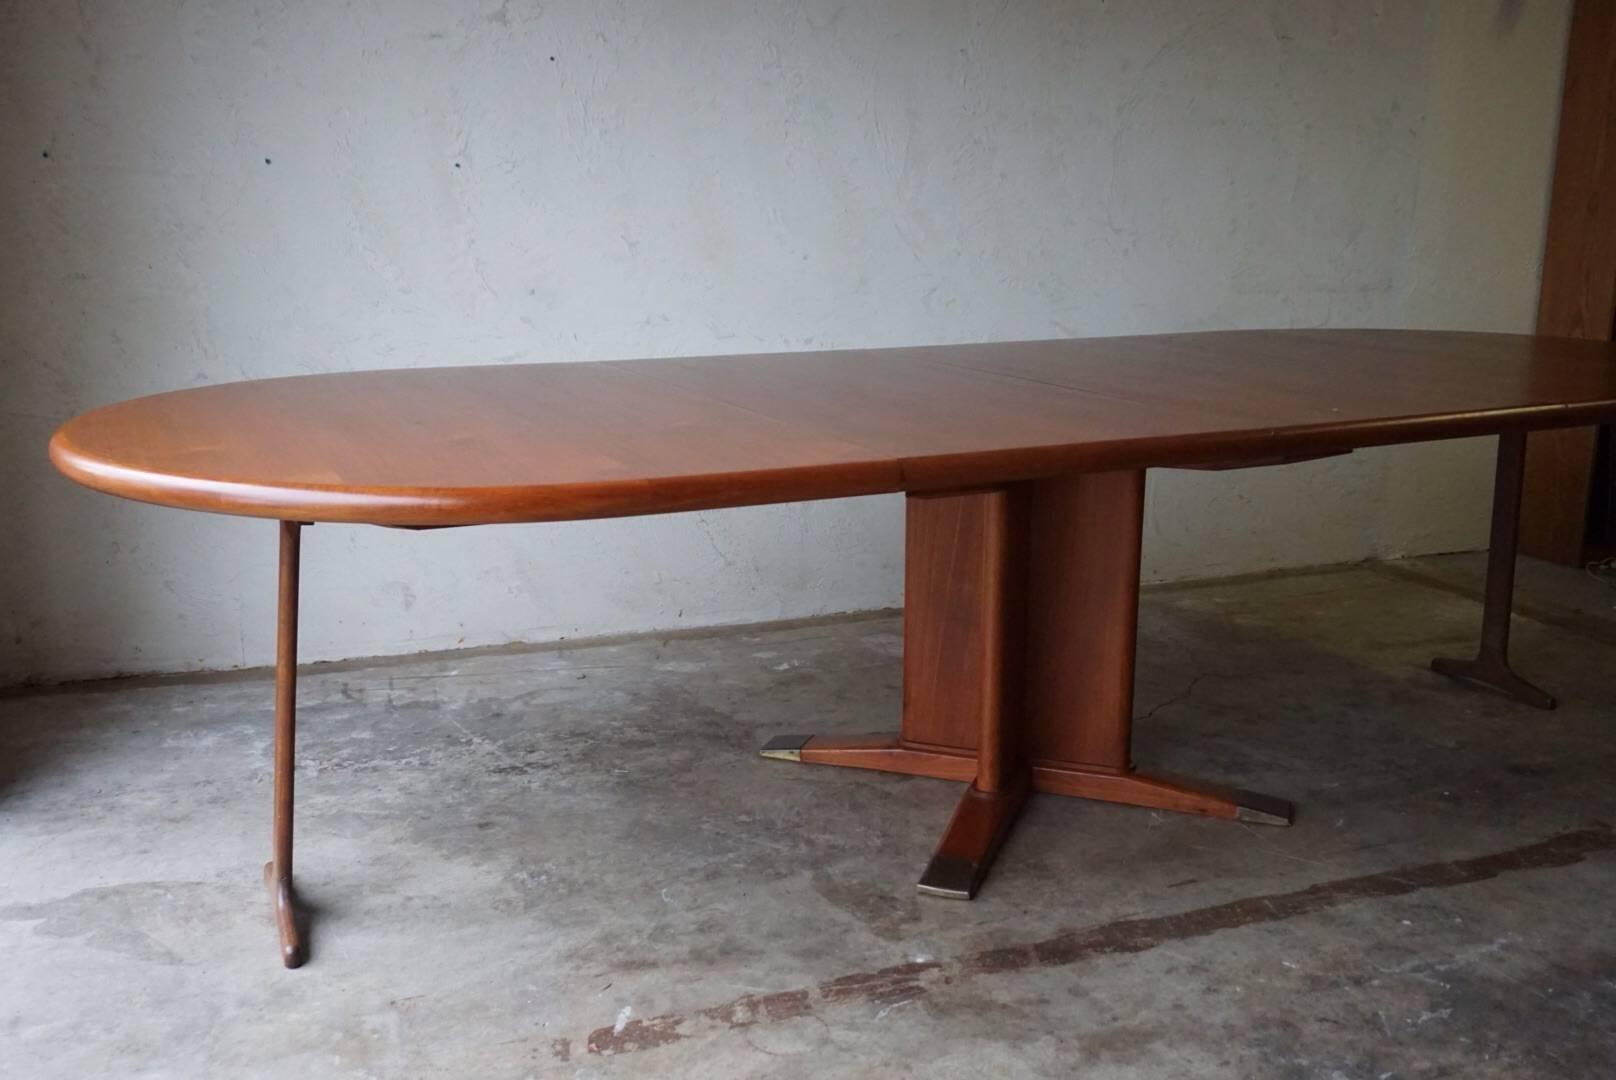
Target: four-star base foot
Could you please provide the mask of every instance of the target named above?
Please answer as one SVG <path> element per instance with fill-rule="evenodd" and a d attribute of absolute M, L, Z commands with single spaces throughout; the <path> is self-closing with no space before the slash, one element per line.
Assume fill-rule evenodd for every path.
<path fill-rule="evenodd" d="M 1114 773 L 1049 762 L 1034 762 L 1026 771 L 1027 781 L 1016 786 L 1009 796 L 990 796 L 972 787 L 968 788 L 918 885 L 922 893 L 960 899 L 972 899 L 1029 792 L 1037 792 L 1271 826 L 1290 826 L 1295 816 L 1291 802 L 1262 794 L 1169 775 L 1131 770 Z M 786 735 L 771 740 L 759 753 L 766 759 L 862 769 L 956 781 L 972 781 L 977 765 L 971 754 L 908 746 L 897 736 Z"/>
<path fill-rule="evenodd" d="M 973 898 L 1026 800 L 1028 787 L 1024 777 L 1002 792 L 984 792 L 973 782 L 966 790 L 917 886 L 920 892 L 946 898 L 968 900 Z"/>
<path fill-rule="evenodd" d="M 1031 791 L 1258 824 L 1286 826 L 1294 820 L 1294 807 L 1288 800 L 1168 774 L 1143 772 L 1133 769 L 1117 773 L 1052 762 L 1034 762 L 1029 768 Z M 971 754 L 908 746 L 899 737 L 878 735 L 787 735 L 774 738 L 759 751 L 765 759 L 862 769 L 966 782 L 974 778 L 975 760 Z"/>

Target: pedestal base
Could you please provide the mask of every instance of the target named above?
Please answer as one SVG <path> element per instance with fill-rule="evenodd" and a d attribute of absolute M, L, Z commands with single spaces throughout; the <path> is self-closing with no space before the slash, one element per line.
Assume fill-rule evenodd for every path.
<path fill-rule="evenodd" d="M 974 894 L 1030 790 L 1249 822 L 1288 825 L 1294 811 L 1284 800 L 1134 770 L 1130 755 L 1144 473 L 1129 471 L 1032 482 L 1001 489 L 945 495 L 910 495 L 907 511 L 904 688 L 901 732 L 896 736 L 781 736 L 761 751 L 768 758 L 918 775 L 971 783 L 920 883 L 921 892 L 967 899 Z"/>

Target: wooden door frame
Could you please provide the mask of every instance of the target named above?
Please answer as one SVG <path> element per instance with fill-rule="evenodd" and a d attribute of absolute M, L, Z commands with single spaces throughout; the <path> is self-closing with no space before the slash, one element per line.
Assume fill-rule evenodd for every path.
<path fill-rule="evenodd" d="M 1570 30 L 1550 208 L 1546 232 L 1537 333 L 1610 341 L 1616 319 L 1616 5 L 1606 0 L 1576 0 Z M 1599 433 L 1598 427 L 1532 433 L 1528 441 L 1520 541 L 1521 552 L 1562 563 L 1580 566 L 1589 556 L 1589 517 Z"/>

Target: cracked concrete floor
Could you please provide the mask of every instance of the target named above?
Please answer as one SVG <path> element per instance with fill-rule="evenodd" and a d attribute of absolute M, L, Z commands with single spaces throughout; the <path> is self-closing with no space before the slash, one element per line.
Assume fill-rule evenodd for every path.
<path fill-rule="evenodd" d="M 316 668 L 302 682 L 297 874 L 314 915 L 311 963 L 296 973 L 280 969 L 259 870 L 267 852 L 270 689 L 265 676 L 104 684 L 8 696 L 0 710 L 0 1077 L 1004 1076 L 1485 1077 L 1616 1075 L 1615 815 L 1616 591 L 1584 575 L 1527 565 L 1516 635 L 1517 665 L 1564 700 L 1547 715 L 1448 683 L 1424 670 L 1432 653 L 1466 654 L 1477 629 L 1476 556 L 1152 590 L 1143 599 L 1136 756 L 1146 764 L 1296 799 L 1297 824 L 1275 830 L 1050 797 L 1035 797 L 977 902 L 922 899 L 913 884 L 959 793 L 957 784 L 761 761 L 753 752 L 773 733 L 888 730 L 899 711 L 900 620 L 884 616 L 761 631 Z"/>

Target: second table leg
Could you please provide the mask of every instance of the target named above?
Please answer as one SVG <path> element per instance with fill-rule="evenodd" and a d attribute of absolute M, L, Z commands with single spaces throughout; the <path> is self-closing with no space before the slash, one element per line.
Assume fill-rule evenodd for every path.
<path fill-rule="evenodd" d="M 264 879 L 270 893 L 284 967 L 297 968 L 305 961 L 305 949 L 293 877 L 293 832 L 295 749 L 295 713 L 301 524 L 284 520 L 280 525 L 280 542 L 274 736 L 272 858 L 264 867 Z"/>
<path fill-rule="evenodd" d="M 1485 686 L 1533 707 L 1552 710 L 1557 705 L 1554 697 L 1517 675 L 1509 663 L 1508 652 L 1526 448 L 1525 432 L 1512 432 L 1499 435 L 1481 637 L 1477 654 L 1473 659 L 1439 658 L 1432 660 L 1432 670 L 1460 680 Z"/>

